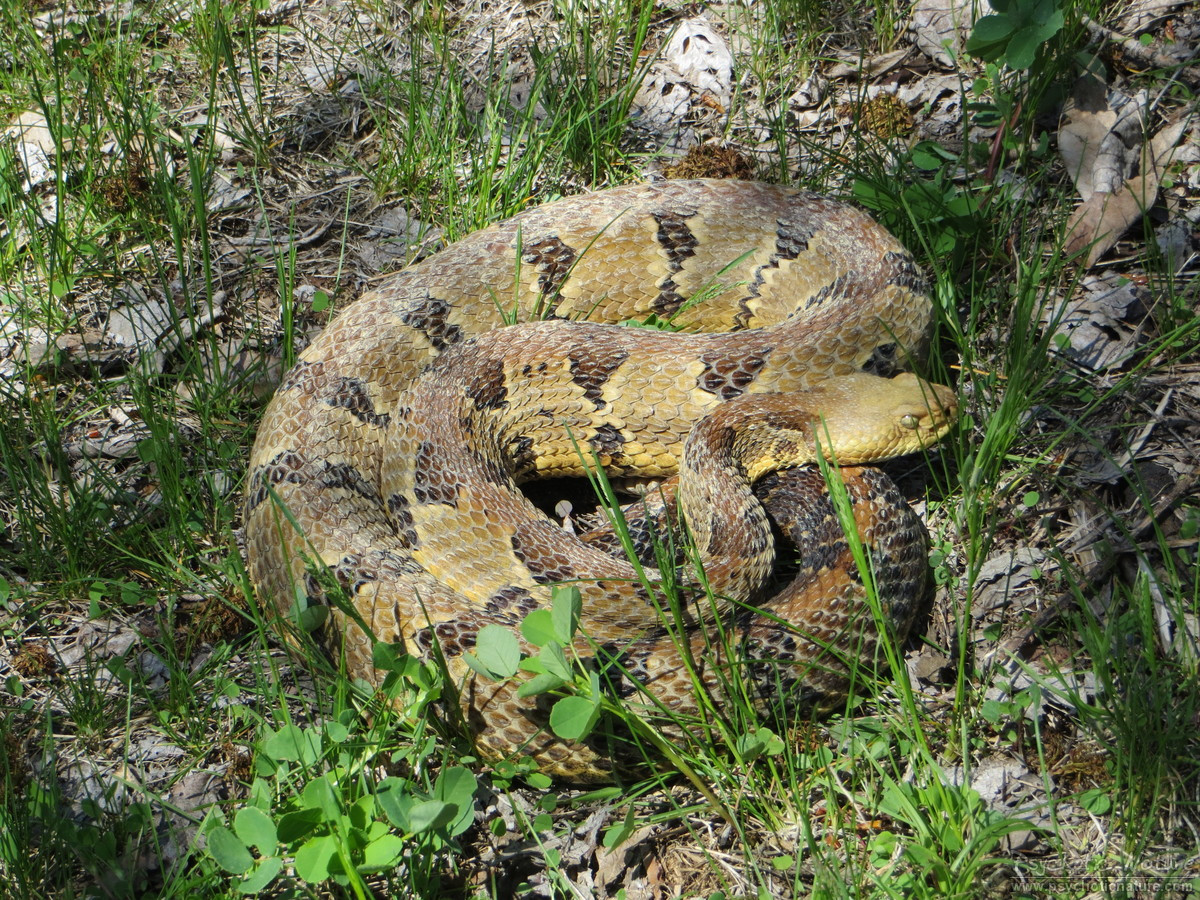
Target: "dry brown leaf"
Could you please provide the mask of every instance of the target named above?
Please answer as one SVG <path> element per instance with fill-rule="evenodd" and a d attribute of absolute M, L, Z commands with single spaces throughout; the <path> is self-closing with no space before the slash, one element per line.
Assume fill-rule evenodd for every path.
<path fill-rule="evenodd" d="M 22 190 L 28 194 L 43 185 L 52 190 L 56 173 L 57 149 L 49 124 L 42 114 L 31 111 L 25 111 L 14 117 L 8 125 L 0 130 L 0 139 L 11 140 L 22 169 Z"/>
<path fill-rule="evenodd" d="M 1085 267 L 1090 268 L 1111 248 L 1131 224 L 1141 218 L 1144 213 L 1156 200 L 1159 183 L 1158 175 L 1153 172 L 1130 179 L 1116 192 L 1096 192 L 1077 209 L 1070 219 L 1064 248 L 1069 257 L 1077 254 L 1090 244 L 1091 248 L 1085 260 Z"/>
<path fill-rule="evenodd" d="M 1109 370 L 1118 367 L 1131 358 L 1140 344 L 1141 333 L 1136 327 L 1145 314 L 1142 298 L 1135 284 L 1123 278 L 1113 281 L 1088 275 L 1081 280 L 1080 288 L 1060 300 L 1046 304 L 1041 315 L 1042 322 L 1054 337 L 1056 352 L 1070 359 L 1078 366 L 1095 371 Z"/>
<path fill-rule="evenodd" d="M 1150 147 L 1155 167 L 1160 173 L 1173 161 L 1179 148 L 1179 143 L 1191 123 L 1192 117 L 1189 115 L 1173 124 L 1165 127 L 1155 134 L 1150 143 Z"/>
<path fill-rule="evenodd" d="M 733 58 L 727 42 L 708 22 L 704 17 L 694 17 L 681 23 L 663 50 L 662 61 L 673 67 L 698 95 L 710 97 L 726 109 L 731 101 L 733 64 Z"/>
<path fill-rule="evenodd" d="M 685 118 L 696 102 L 721 113 L 728 108 L 732 98 L 733 58 L 727 42 L 703 17 L 695 17 L 681 22 L 664 48 L 659 59 L 652 65 L 635 96 L 630 116 L 639 127 L 662 136 L 681 131 Z M 694 137 L 677 142 L 686 147 L 694 142 Z"/>
<path fill-rule="evenodd" d="M 27 145 L 36 146 L 48 156 L 55 156 L 58 151 L 49 123 L 42 113 L 27 109 L 13 117 L 7 126 L 0 130 L 0 134 Z M 71 144 L 65 137 L 63 150 L 71 150 Z"/>
<path fill-rule="evenodd" d="M 979 620 L 985 618 L 989 612 L 1018 604 L 1013 597 L 1025 597 L 1039 589 L 1045 582 L 1046 573 L 1058 567 L 1051 558 L 1040 549 L 1029 547 L 1000 551 L 988 559 L 981 568 L 977 577 L 975 599 L 972 605 L 972 615 Z"/>
<path fill-rule="evenodd" d="M 820 73 L 814 71 L 788 99 L 788 109 L 805 109 L 815 107 L 823 101 L 828 92 L 829 84 L 829 79 Z"/>
<path fill-rule="evenodd" d="M 596 853 L 597 866 L 596 873 L 597 883 L 604 888 L 609 895 L 615 895 L 620 888 L 629 886 L 630 881 L 637 877 L 638 871 L 643 868 L 645 859 L 652 850 L 651 840 L 661 830 L 659 825 L 648 825 L 636 830 L 615 847 L 599 849 Z"/>
<path fill-rule="evenodd" d="M 1143 120 L 1149 97 L 1143 91 L 1131 98 L 1115 90 L 1109 90 L 1097 79 L 1086 77 L 1079 80 L 1074 95 L 1067 104 L 1058 134 L 1059 151 L 1082 199 L 1089 200 L 1094 193 L 1114 193 L 1132 172 L 1137 160 L 1143 132 Z"/>
<path fill-rule="evenodd" d="M 933 61 L 947 68 L 954 68 L 956 58 L 961 51 L 967 34 L 978 16 L 988 12 L 984 5 L 970 0 L 917 0 L 912 11 L 910 26 L 916 46 Z"/>
<path fill-rule="evenodd" d="M 1137 34 L 1152 26 L 1175 13 L 1178 8 L 1186 5 L 1184 0 L 1133 0 L 1123 11 L 1117 27 L 1126 34 Z"/>
<path fill-rule="evenodd" d="M 1118 190 L 1110 192 L 1098 191 L 1086 200 L 1073 214 L 1068 225 L 1064 249 L 1068 255 L 1075 255 L 1091 244 L 1084 266 L 1090 268 L 1107 252 L 1133 223 L 1139 220 L 1157 199 L 1161 174 L 1171 162 L 1174 150 L 1188 123 L 1187 118 L 1161 130 L 1149 144 L 1143 147 L 1143 174 L 1128 180 Z"/>
<path fill-rule="evenodd" d="M 905 47 L 869 58 L 857 58 L 845 59 L 832 65 L 825 75 L 832 80 L 853 80 L 861 78 L 876 78 L 900 65 L 909 54 L 909 48 Z"/>

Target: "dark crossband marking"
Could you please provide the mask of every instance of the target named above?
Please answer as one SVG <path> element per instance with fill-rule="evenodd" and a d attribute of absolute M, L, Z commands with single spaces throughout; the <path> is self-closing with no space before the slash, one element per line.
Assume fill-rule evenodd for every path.
<path fill-rule="evenodd" d="M 609 424 L 602 424 L 596 428 L 595 434 L 590 437 L 588 443 L 594 449 L 605 465 L 619 465 L 624 457 L 624 444 L 627 438 L 618 428 Z"/>
<path fill-rule="evenodd" d="M 585 397 L 592 402 L 596 410 L 603 408 L 605 404 L 602 398 L 603 387 L 628 356 L 628 352 L 619 350 L 604 355 L 589 346 L 583 346 L 569 352 L 569 361 L 572 380 L 583 389 Z"/>
<path fill-rule="evenodd" d="M 420 542 L 415 526 L 414 519 L 409 507 L 409 499 L 403 495 L 398 493 L 390 496 L 387 501 L 387 508 L 390 515 L 400 543 L 405 549 L 414 550 L 419 548 Z"/>
<path fill-rule="evenodd" d="M 766 262 L 755 271 L 754 279 L 746 286 L 747 294 L 739 301 L 740 311 L 735 317 L 735 321 L 739 327 L 747 327 L 753 314 L 749 307 L 750 300 L 757 298 L 761 295 L 761 289 L 766 281 L 766 271 L 779 268 L 780 262 L 794 260 L 807 251 L 810 240 L 815 230 L 812 222 L 779 219 L 776 226 L 775 250 L 771 254 Z"/>
<path fill-rule="evenodd" d="M 459 326 L 448 322 L 452 307 L 448 301 L 430 296 L 426 296 L 412 304 L 410 308 L 399 313 L 400 320 L 422 334 L 436 350 L 443 351 L 447 346 L 461 342 L 463 335 Z"/>
<path fill-rule="evenodd" d="M 703 354 L 701 358 L 704 368 L 698 380 L 698 386 L 703 390 L 727 400 L 742 394 L 765 365 L 768 351 L 743 357 L 732 357 L 725 353 L 716 351 Z"/>
<path fill-rule="evenodd" d="M 666 213 L 654 213 L 653 217 L 657 224 L 656 240 L 666 252 L 670 274 L 660 283 L 658 296 L 651 304 L 652 311 L 661 316 L 669 316 L 677 312 L 687 298 L 680 294 L 673 276 L 682 270 L 687 260 L 695 256 L 699 241 L 688 225 L 686 219 L 696 214 L 694 210 Z"/>
<path fill-rule="evenodd" d="M 533 265 L 538 273 L 538 290 L 542 300 L 551 302 L 539 310 L 542 316 L 551 318 L 557 305 L 555 301 L 578 256 L 575 250 L 555 236 L 549 236 L 533 243 L 523 245 L 521 258 L 523 262 Z"/>
<path fill-rule="evenodd" d="M 511 544 L 514 555 L 528 569 L 533 580 L 540 584 L 554 584 L 578 579 L 578 575 L 565 554 L 552 554 L 547 552 L 549 544 L 545 530 L 555 528 L 551 523 L 542 521 L 524 522 L 516 528 L 511 537 Z"/>
<path fill-rule="evenodd" d="M 431 504 L 438 503 L 454 507 L 457 503 L 458 488 L 435 458 L 436 452 L 434 444 L 428 441 L 423 441 L 419 444 L 413 474 L 414 483 L 413 495 L 417 502 L 423 504 Z"/>
<path fill-rule="evenodd" d="M 473 370 L 470 375 L 466 387 L 468 395 L 478 410 L 497 410 L 507 403 L 508 390 L 506 384 L 503 360 L 496 358 Z"/>
<path fill-rule="evenodd" d="M 340 377 L 336 386 L 324 399 L 331 406 L 348 410 L 353 416 L 366 424 L 382 427 L 386 427 L 390 419 L 389 415 L 377 413 L 368 393 L 366 383 L 360 379 L 349 377 Z"/>

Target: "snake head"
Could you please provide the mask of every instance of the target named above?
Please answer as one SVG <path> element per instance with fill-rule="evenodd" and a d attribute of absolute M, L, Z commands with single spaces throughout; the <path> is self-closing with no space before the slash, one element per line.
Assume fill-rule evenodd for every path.
<path fill-rule="evenodd" d="M 738 460 L 751 481 L 780 468 L 810 464 L 817 459 L 818 453 L 844 466 L 868 465 L 886 459 L 913 453 L 932 446 L 945 435 L 957 419 L 958 403 L 952 389 L 927 382 L 907 372 L 890 379 L 859 372 L 827 378 L 802 391 L 743 395 L 717 407 L 695 426 L 684 449 L 684 468 L 697 469 L 704 463 L 696 450 L 721 447 Z"/>
<path fill-rule="evenodd" d="M 862 464 L 914 452 L 934 445 L 948 432 L 958 417 L 958 402 L 955 392 L 947 387 L 926 381 L 910 373 L 903 373 L 892 378 L 884 378 L 864 373 L 855 373 L 830 379 L 814 387 L 813 408 L 819 415 L 818 438 L 831 449 L 841 464 Z"/>
<path fill-rule="evenodd" d="M 921 446 L 928 446 L 940 440 L 956 422 L 958 414 L 958 401 L 956 393 L 949 387 L 925 381 L 910 373 L 902 373 L 889 380 L 897 401 L 892 411 L 892 415 L 901 428 L 914 433 L 921 441 Z"/>

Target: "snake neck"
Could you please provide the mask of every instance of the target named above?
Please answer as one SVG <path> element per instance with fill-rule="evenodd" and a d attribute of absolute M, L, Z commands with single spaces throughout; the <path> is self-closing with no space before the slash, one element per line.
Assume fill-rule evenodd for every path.
<path fill-rule="evenodd" d="M 679 506 L 700 555 L 708 585 L 715 594 L 735 600 L 747 600 L 759 593 L 770 576 L 775 560 L 775 549 L 771 523 L 764 508 L 752 491 L 752 478 L 747 470 L 746 460 L 736 449 L 738 434 L 710 416 L 698 424 L 686 444 L 679 477 Z"/>
<path fill-rule="evenodd" d="M 741 396 L 717 407 L 695 425 L 684 444 L 679 481 L 679 505 L 702 559 L 707 581 L 715 593 L 736 600 L 747 600 L 759 593 L 770 576 L 776 558 L 772 523 L 752 488 L 755 482 L 771 472 L 816 462 L 817 434 L 822 418 L 818 405 L 819 391 L 798 395 L 767 394 Z M 835 441 L 831 448 L 836 454 L 850 447 Z M 873 382 L 875 376 L 862 376 Z"/>

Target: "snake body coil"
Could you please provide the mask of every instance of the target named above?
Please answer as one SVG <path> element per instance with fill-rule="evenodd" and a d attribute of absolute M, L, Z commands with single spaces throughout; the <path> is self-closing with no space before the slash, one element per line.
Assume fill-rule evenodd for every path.
<path fill-rule="evenodd" d="M 461 687 L 462 710 L 485 757 L 530 753 L 547 771 L 584 781 L 610 778 L 613 761 L 604 747 L 563 742 L 548 732 L 546 704 L 472 675 L 462 660 L 485 623 L 516 625 L 560 583 L 578 583 L 584 598 L 580 654 L 591 657 L 597 645 L 624 667 L 626 693 L 635 681 L 680 715 L 695 708 L 691 661 L 702 684 L 719 693 L 730 674 L 697 610 L 709 601 L 686 606 L 681 640 L 666 633 L 655 607 L 662 601 L 625 560 L 581 541 L 538 513 L 516 487 L 528 479 L 582 473 L 581 452 L 596 455 L 610 476 L 658 479 L 679 473 L 679 504 L 705 560 L 705 573 L 729 637 L 747 654 L 746 670 L 765 696 L 782 687 L 812 705 L 830 705 L 844 692 L 851 663 L 872 650 L 876 638 L 859 579 L 819 478 L 809 469 L 778 470 L 813 462 L 817 438 L 844 464 L 861 464 L 930 444 L 948 429 L 955 410 L 952 392 L 896 372 L 924 347 L 931 312 L 923 281 L 910 256 L 893 237 L 860 212 L 813 194 L 751 182 L 695 181 L 634 185 L 546 204 L 476 233 L 390 278 L 342 312 L 302 355 L 268 407 L 253 451 L 245 510 L 250 572 L 260 594 L 286 611 L 300 589 L 315 603 L 322 595 L 304 560 L 323 562 L 343 586 L 374 637 L 428 656 L 436 645 Z M 925 573 L 921 523 L 876 470 L 846 469 L 847 486 L 892 627 L 906 632 Z M 799 573 L 767 604 L 762 596 L 775 559 L 773 532 L 762 501 L 800 548 Z M 370 637 L 335 609 L 332 619 L 352 674 L 374 680 Z M 618 326 L 653 315 L 682 328 L 684 333 Z M 750 600 L 770 607 L 767 614 L 744 610 Z"/>

